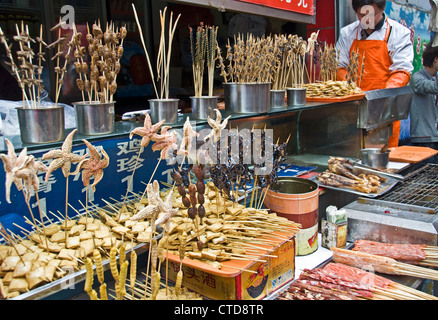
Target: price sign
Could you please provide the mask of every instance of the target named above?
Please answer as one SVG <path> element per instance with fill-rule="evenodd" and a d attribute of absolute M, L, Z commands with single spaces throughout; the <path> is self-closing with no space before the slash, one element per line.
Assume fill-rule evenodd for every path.
<path fill-rule="evenodd" d="M 240 1 L 247 2 L 283 10 L 291 11 L 304 14 L 310 15 L 314 15 L 314 0 L 237 0 Z"/>

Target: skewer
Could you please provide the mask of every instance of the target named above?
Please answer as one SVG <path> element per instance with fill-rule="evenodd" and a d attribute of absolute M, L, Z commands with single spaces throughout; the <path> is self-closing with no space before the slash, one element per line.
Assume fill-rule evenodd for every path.
<path fill-rule="evenodd" d="M 16 246 L 14 242 L 6 231 L 2 223 L 0 221 L 0 233 L 7 239 L 10 244 L 14 249 L 19 257 L 23 264 L 25 264 L 25 263 Z"/>
<path fill-rule="evenodd" d="M 424 292 L 412 288 L 398 283 L 393 283 L 391 286 L 394 288 L 401 290 L 399 291 L 404 291 L 414 294 L 412 295 L 418 296 L 427 300 L 438 300 L 438 297 L 433 296 Z"/>
<path fill-rule="evenodd" d="M 21 232 L 25 233 L 26 236 L 27 234 L 27 236 L 31 234 L 33 232 L 31 231 L 30 231 L 17 224 L 15 222 L 12 224 L 22 230 Z"/>

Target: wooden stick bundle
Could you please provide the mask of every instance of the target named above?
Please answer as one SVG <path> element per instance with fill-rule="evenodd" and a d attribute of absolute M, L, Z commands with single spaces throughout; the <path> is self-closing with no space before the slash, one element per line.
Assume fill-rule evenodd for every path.
<path fill-rule="evenodd" d="M 42 29 L 41 25 L 39 36 L 35 39 L 32 38 L 29 33 L 29 28 L 22 20 L 20 28 L 16 23 L 16 34 L 13 38 L 15 42 L 19 44 L 19 49 L 16 53 L 19 66 L 12 55 L 12 44 L 9 44 L 2 29 L 0 27 L 0 40 L 4 45 L 9 62 L 6 63 L 11 67 L 12 74 L 15 76 L 22 91 L 23 97 L 23 106 L 26 108 L 39 108 L 40 94 L 44 88 L 41 77 L 43 70 L 43 63 L 45 54 L 44 50 L 47 45 L 43 40 Z M 32 47 L 32 44 L 37 44 L 38 48 L 36 52 Z"/>
<path fill-rule="evenodd" d="M 272 81 L 274 66 L 275 55 L 273 49 L 273 38 L 269 36 L 256 37 L 251 34 L 245 35 L 239 34 L 234 41 L 234 45 L 227 44 L 227 53 L 226 58 L 229 62 L 227 68 L 225 65 L 224 60 L 220 55 L 220 49 L 217 49 L 218 51 L 219 68 L 221 68 L 221 74 L 224 78 L 224 82 L 247 83 L 264 83 Z"/>
<path fill-rule="evenodd" d="M 215 67 L 215 63 L 218 58 L 217 53 L 218 44 L 217 43 L 217 35 L 218 27 L 210 26 L 205 26 L 202 22 L 195 31 L 193 28 L 189 27 L 190 35 L 190 43 L 192 59 L 192 64 L 194 83 L 195 97 L 201 97 L 203 94 L 203 80 L 205 65 L 207 66 L 208 78 L 208 96 L 213 96 L 214 75 Z"/>
<path fill-rule="evenodd" d="M 70 47 L 74 48 L 74 56 L 77 60 L 74 64 L 79 77 L 76 81 L 77 86 L 82 93 L 83 101 L 86 102 L 85 95 L 86 92 L 89 102 L 99 102 L 104 103 L 113 102 L 113 97 L 117 90 L 117 76 L 121 70 L 120 60 L 124 54 L 123 43 L 127 35 L 127 30 L 124 26 L 118 29 L 115 28 L 113 24 L 107 24 L 104 33 L 99 22 L 95 22 L 92 26 L 91 32 L 87 24 L 88 31 L 86 36 L 88 47 L 83 47 L 81 41 L 82 37 L 82 33 L 78 32 L 75 25 L 73 35 L 70 43 Z M 90 57 L 90 62 L 87 63 L 86 52 Z"/>
<path fill-rule="evenodd" d="M 170 15 L 167 45 L 167 50 L 166 47 L 166 36 L 165 32 L 166 26 L 167 6 L 162 12 L 160 9 L 160 20 L 161 30 L 159 48 L 157 58 L 157 76 L 155 77 L 151 62 L 145 43 L 140 22 L 134 4 L 132 4 L 136 23 L 140 33 L 140 37 L 147 59 L 150 72 L 152 76 L 152 80 L 154 87 L 157 99 L 169 99 L 170 61 L 172 50 L 173 39 L 180 16 L 173 20 L 173 11 Z M 156 85 L 159 84 L 159 87 Z"/>
<path fill-rule="evenodd" d="M 420 265 L 434 267 L 438 267 L 438 247 L 426 245 L 404 244 L 383 243 L 374 241 L 362 240 L 356 240 L 353 250 L 390 258 L 394 259 L 398 261 L 416 265 Z"/>
<path fill-rule="evenodd" d="M 355 267 L 365 269 L 372 269 L 377 272 L 396 275 L 404 275 L 433 280 L 438 280 L 438 271 L 405 263 L 399 262 L 391 258 L 383 257 L 362 252 L 336 248 L 330 248 L 333 252 L 333 258 L 335 262 L 342 263 Z"/>

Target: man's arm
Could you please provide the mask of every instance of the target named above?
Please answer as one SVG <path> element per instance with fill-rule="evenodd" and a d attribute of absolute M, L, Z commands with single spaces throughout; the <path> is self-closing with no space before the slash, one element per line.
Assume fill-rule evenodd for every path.
<path fill-rule="evenodd" d="M 412 77 L 410 84 L 415 94 L 438 94 L 438 82 L 435 80 L 431 80 L 424 77 L 420 74 L 415 73 Z"/>
<path fill-rule="evenodd" d="M 349 64 L 350 54 L 350 50 L 352 42 L 350 38 L 351 38 L 351 35 L 348 35 L 347 32 L 346 28 L 342 28 L 340 34 L 339 38 L 336 44 L 336 51 L 339 52 L 339 62 L 337 76 L 337 80 L 340 81 L 346 80 L 347 68 Z"/>
<path fill-rule="evenodd" d="M 414 49 L 411 40 L 411 34 L 409 29 L 399 26 L 394 26 L 393 29 L 390 40 L 392 45 L 389 47 L 391 59 L 393 63 L 389 69 L 390 73 L 390 77 L 386 84 L 386 88 L 404 87 L 409 83 L 413 69 Z"/>

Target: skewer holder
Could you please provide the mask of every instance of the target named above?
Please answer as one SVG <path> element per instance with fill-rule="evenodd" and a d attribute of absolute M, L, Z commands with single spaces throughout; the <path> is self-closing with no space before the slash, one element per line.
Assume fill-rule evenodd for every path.
<path fill-rule="evenodd" d="M 285 108 L 286 105 L 285 104 L 286 91 L 284 90 L 271 90 L 270 95 L 271 93 L 271 108 Z"/>
<path fill-rule="evenodd" d="M 287 105 L 288 107 L 292 107 L 301 106 L 306 104 L 306 92 L 307 92 L 306 88 L 288 88 L 286 89 L 287 93 Z"/>
<path fill-rule="evenodd" d="M 207 117 L 215 118 L 214 108 L 215 109 L 217 109 L 218 97 L 216 96 L 203 96 L 201 97 L 191 97 L 191 100 L 192 114 L 194 118 L 200 120 L 205 120 L 209 118 Z"/>
<path fill-rule="evenodd" d="M 175 124 L 178 119 L 178 105 L 179 99 L 150 99 L 149 101 L 151 113 L 151 119 L 153 123 L 156 123 L 165 120 L 165 124 Z"/>
<path fill-rule="evenodd" d="M 31 109 L 32 108 L 17 107 L 18 118 L 19 122 L 22 143 L 34 144 L 55 142 L 63 140 L 65 137 L 65 125 L 64 106 L 58 106 L 56 107 L 42 107 Z"/>
<path fill-rule="evenodd" d="M 84 102 L 78 102 L 73 104 L 75 108 L 77 129 L 79 134 L 87 136 L 104 134 L 108 134 L 114 132 L 115 128 L 114 124 L 115 112 L 115 102 L 108 103 Z"/>
<path fill-rule="evenodd" d="M 235 113 L 267 113 L 271 107 L 271 97 L 270 99 L 271 91 L 271 83 L 226 83 L 224 86 L 225 109 Z"/>

